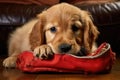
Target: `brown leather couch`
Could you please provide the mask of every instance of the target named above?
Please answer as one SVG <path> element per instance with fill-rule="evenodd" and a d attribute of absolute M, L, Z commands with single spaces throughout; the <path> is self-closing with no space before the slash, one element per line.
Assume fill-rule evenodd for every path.
<path fill-rule="evenodd" d="M 120 0 L 119 2 L 107 3 L 97 4 L 79 5 L 75 5 L 82 9 L 90 11 L 93 17 L 93 21 L 94 23 L 98 28 L 101 34 L 100 33 L 98 40 L 97 38 L 97 42 L 100 46 L 101 43 L 106 42 L 110 43 L 113 50 L 114 51 L 118 54 L 116 55 L 120 55 Z M 9 34 L 18 27 L 22 25 L 26 22 L 30 20 L 43 10 L 49 7 L 50 6 L 46 6 L 30 5 L 15 4 L 11 4 L 5 3 L 5 4 L 1 3 L 0 6 L 0 56 L 6 56 L 7 54 L 7 46 L 8 42 Z"/>

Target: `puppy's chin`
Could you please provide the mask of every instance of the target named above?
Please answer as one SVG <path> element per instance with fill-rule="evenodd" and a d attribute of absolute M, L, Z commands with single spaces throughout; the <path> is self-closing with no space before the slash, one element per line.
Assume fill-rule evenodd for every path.
<path fill-rule="evenodd" d="M 53 50 L 54 53 L 57 54 L 71 54 L 77 56 L 84 56 L 88 55 L 86 50 L 83 46 L 78 52 L 71 52 L 71 51 L 64 53 L 58 52 Z"/>
<path fill-rule="evenodd" d="M 55 53 L 55 54 L 72 54 L 72 55 L 76 55 L 76 56 L 86 56 L 87 55 L 87 52 L 86 49 L 84 47 L 81 47 L 81 48 L 79 47 L 77 50 L 71 50 L 65 53 L 61 53 L 61 52 L 59 52 L 58 50 L 54 49 L 54 47 L 51 44 L 48 44 L 51 48 L 54 54 Z M 80 48 L 80 49 L 79 49 Z M 77 50 L 78 50 L 78 51 Z M 77 51 L 77 52 L 76 51 Z"/>
<path fill-rule="evenodd" d="M 86 56 L 87 54 L 87 52 L 85 48 L 84 47 L 80 47 L 82 48 L 76 53 L 76 56 Z"/>

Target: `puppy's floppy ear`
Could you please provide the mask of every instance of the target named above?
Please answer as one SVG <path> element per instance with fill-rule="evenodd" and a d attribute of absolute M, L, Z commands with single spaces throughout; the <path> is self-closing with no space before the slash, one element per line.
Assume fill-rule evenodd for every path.
<path fill-rule="evenodd" d="M 90 52 L 92 48 L 92 46 L 94 43 L 97 37 L 98 37 L 99 31 L 98 31 L 96 26 L 94 25 L 88 12 L 85 12 L 86 16 L 85 14 L 84 23 L 84 36 L 83 41 L 84 39 L 83 44 L 84 42 L 84 47 L 86 48 L 87 52 Z"/>
<path fill-rule="evenodd" d="M 45 33 L 43 29 L 44 27 L 44 21 L 45 23 L 44 18 L 43 16 L 45 16 L 41 13 L 38 17 L 39 18 L 38 21 L 34 26 L 30 34 L 30 38 L 29 36 L 31 48 L 32 50 L 36 49 L 34 48 L 41 45 L 45 43 Z"/>

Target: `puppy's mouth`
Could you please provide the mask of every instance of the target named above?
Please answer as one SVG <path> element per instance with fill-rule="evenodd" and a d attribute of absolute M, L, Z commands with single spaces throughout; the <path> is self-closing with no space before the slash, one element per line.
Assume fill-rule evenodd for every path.
<path fill-rule="evenodd" d="M 59 47 L 59 51 L 61 54 L 72 54 L 78 56 L 86 56 L 87 55 L 87 51 L 86 51 L 85 47 L 81 47 L 79 51 L 74 53 L 74 52 L 71 53 L 72 45 L 67 44 L 63 43 L 65 44 L 61 44 Z"/>
<path fill-rule="evenodd" d="M 87 54 L 87 52 L 85 48 L 83 47 L 81 47 L 81 48 L 77 54 L 75 55 L 78 56 L 86 56 Z"/>

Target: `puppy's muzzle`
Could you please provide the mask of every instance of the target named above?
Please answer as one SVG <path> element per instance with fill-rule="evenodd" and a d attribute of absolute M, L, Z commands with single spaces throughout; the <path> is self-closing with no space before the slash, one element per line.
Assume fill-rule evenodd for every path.
<path fill-rule="evenodd" d="M 80 50 L 76 55 L 77 56 L 86 56 L 87 54 L 87 53 L 86 49 L 82 46 Z"/>
<path fill-rule="evenodd" d="M 70 51 L 72 47 L 72 45 L 65 43 L 61 44 L 59 47 L 59 51 L 62 53 L 66 53 Z"/>

